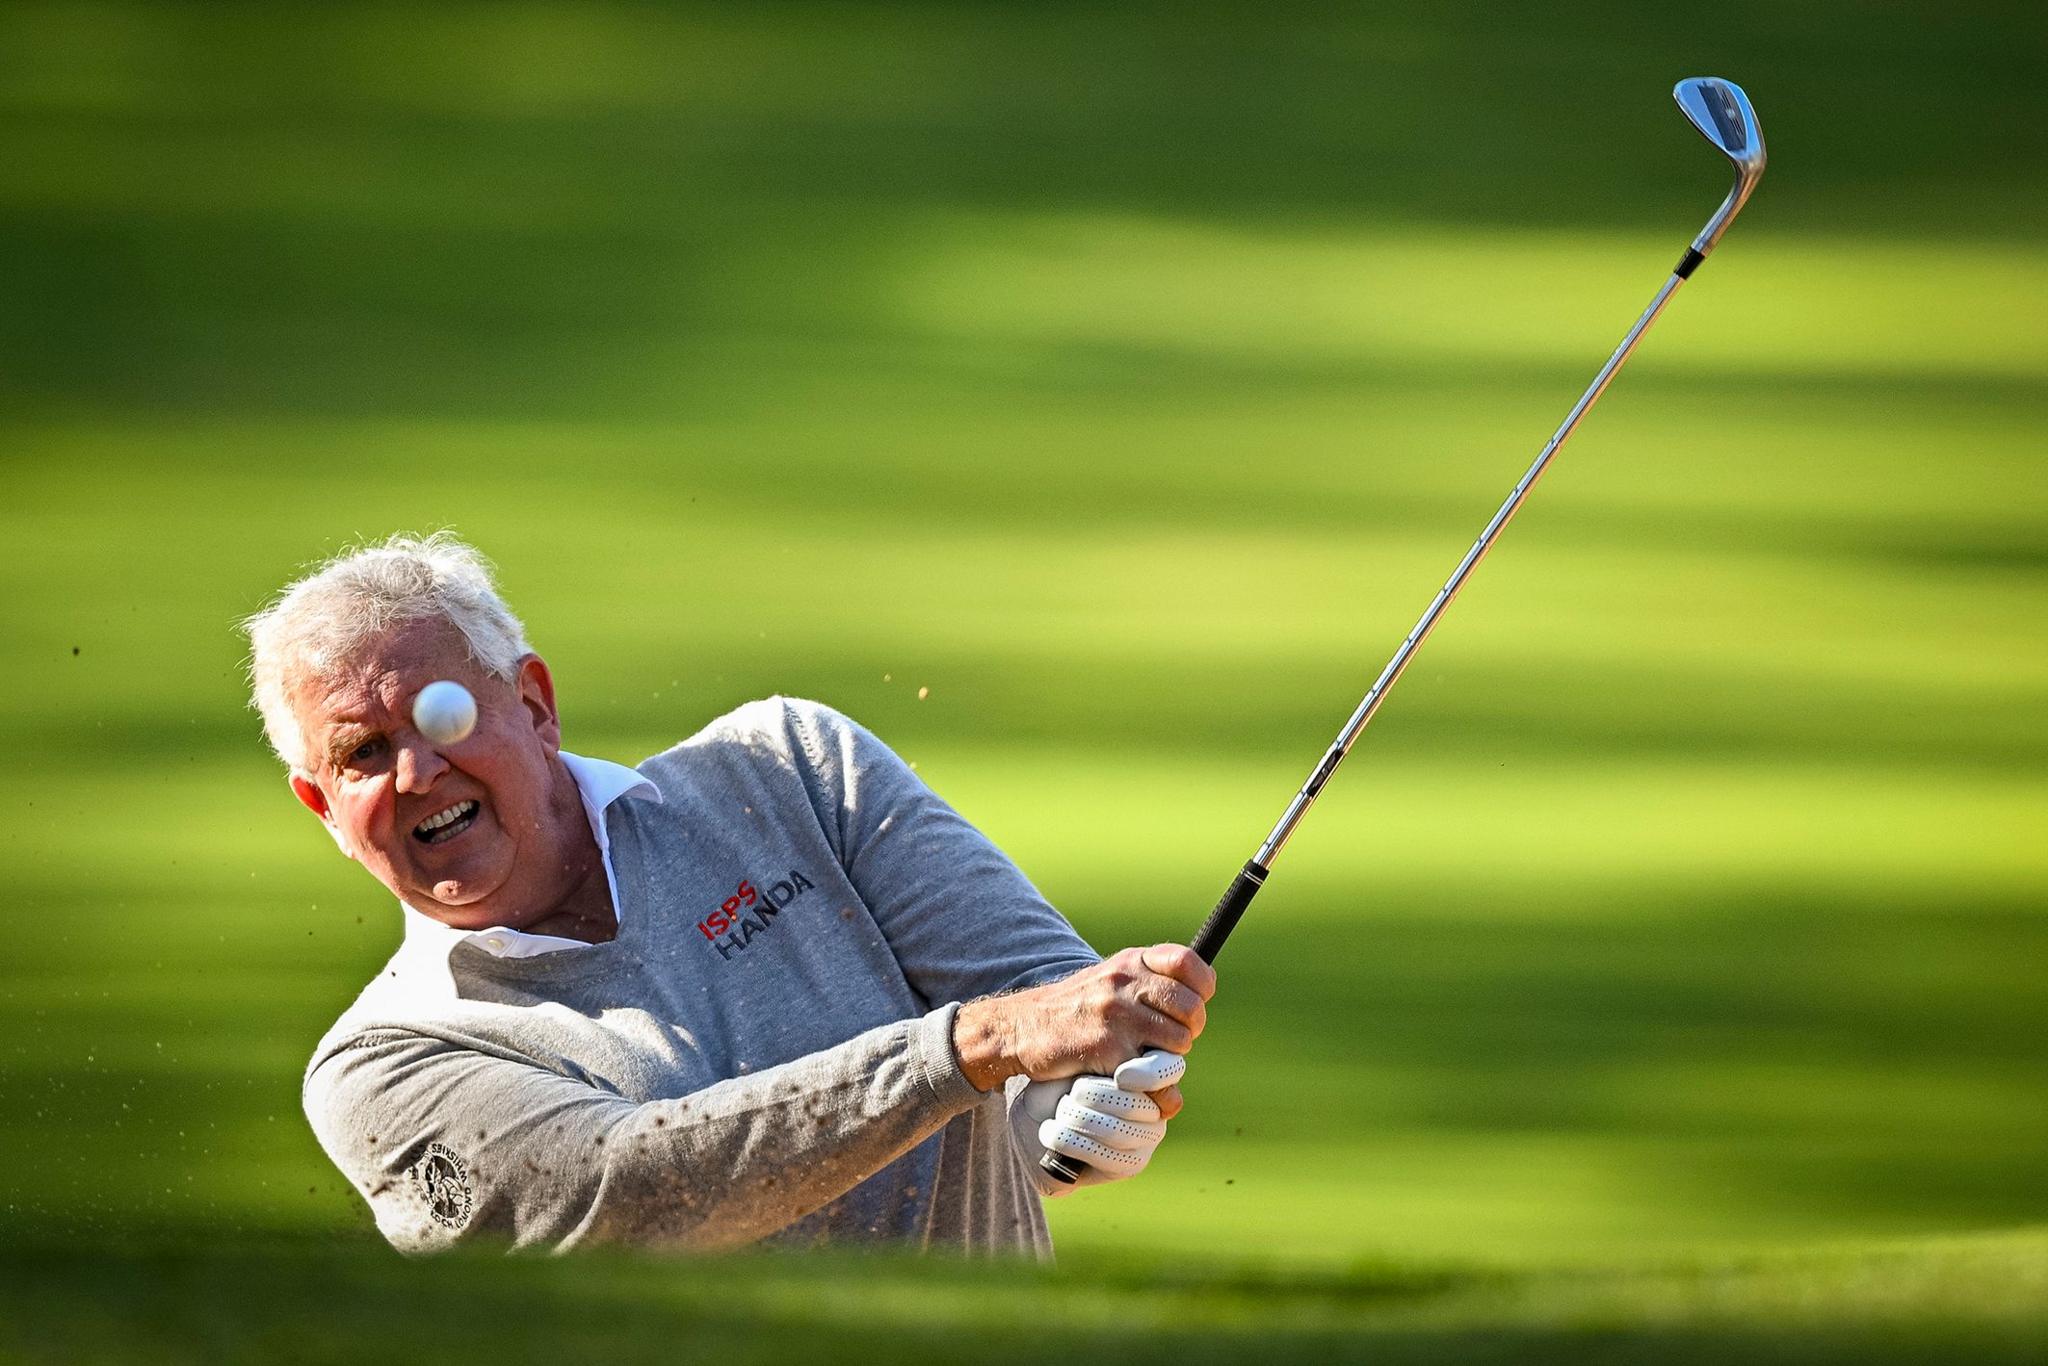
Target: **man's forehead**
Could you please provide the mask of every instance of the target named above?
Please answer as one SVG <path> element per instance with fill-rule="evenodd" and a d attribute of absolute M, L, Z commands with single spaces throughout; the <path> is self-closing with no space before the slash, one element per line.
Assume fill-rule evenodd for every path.
<path fill-rule="evenodd" d="M 437 622 L 408 623 L 374 636 L 340 658 L 301 662 L 290 681 L 290 690 L 307 725 L 375 720 L 401 705 L 405 696 L 439 677 L 462 677 L 473 671 L 464 640 L 452 626 Z"/>
<path fill-rule="evenodd" d="M 351 659 L 327 663 L 302 675 L 294 691 L 302 708 L 313 714 L 308 719 L 351 719 L 391 704 L 400 685 L 398 672 L 382 661 Z"/>

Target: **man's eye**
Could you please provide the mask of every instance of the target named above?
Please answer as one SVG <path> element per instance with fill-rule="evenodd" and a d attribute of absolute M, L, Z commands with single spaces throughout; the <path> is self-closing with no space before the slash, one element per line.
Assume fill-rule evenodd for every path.
<path fill-rule="evenodd" d="M 358 765 L 374 757 L 381 748 L 381 739 L 374 737 L 362 742 L 348 754 L 347 759 L 349 763 Z"/>

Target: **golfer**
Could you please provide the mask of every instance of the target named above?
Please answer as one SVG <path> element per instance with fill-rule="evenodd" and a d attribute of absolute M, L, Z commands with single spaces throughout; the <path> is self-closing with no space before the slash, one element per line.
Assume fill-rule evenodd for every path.
<path fill-rule="evenodd" d="M 1201 1031 L 1214 973 L 1184 946 L 1133 947 L 1102 961 L 1004 856 L 866 730 L 823 705 L 776 697 L 744 706 L 634 769 L 562 750 L 555 681 L 473 550 L 445 534 L 346 553 L 289 587 L 248 625 L 255 702 L 296 797 L 403 906 L 403 943 L 316 1049 L 304 1079 L 304 1107 L 319 1140 L 397 1248 L 427 1252 L 476 1237 L 523 1249 L 614 1243 L 687 1248 L 887 1241 L 924 1247 L 1049 1254 L 1040 1196 L 1062 1192 L 1037 1167 L 1046 1145 L 1090 1164 L 1083 1186 L 1141 1171 L 1179 1105 L 1180 1059 Z M 464 739 L 433 743 L 411 721 L 413 697 L 439 679 L 472 692 L 479 716 Z"/>

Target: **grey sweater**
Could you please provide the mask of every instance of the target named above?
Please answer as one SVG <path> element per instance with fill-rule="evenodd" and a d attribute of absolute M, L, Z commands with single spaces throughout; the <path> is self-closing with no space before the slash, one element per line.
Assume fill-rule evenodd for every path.
<path fill-rule="evenodd" d="M 369 1202 L 384 1236 L 404 1251 L 436 1250 L 471 1236 L 560 1250 L 599 1241 L 696 1248 L 864 1240 L 1048 1254 L 1050 1247 L 1032 1169 L 1012 1137 L 1004 1094 L 978 1092 L 960 1072 L 950 1041 L 958 1001 L 1052 980 L 1097 957 L 1000 852 L 862 727 L 818 704 L 775 698 L 743 707 L 639 768 L 663 800 L 617 800 L 603 812 L 622 928 L 612 943 L 505 958 L 463 939 L 440 955 L 403 947 L 318 1046 L 305 1078 L 304 1107 L 326 1152 Z"/>

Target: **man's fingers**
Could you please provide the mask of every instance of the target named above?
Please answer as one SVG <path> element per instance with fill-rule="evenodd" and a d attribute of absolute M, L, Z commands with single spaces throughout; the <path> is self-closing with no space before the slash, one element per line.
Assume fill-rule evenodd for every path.
<path fill-rule="evenodd" d="M 1159 1108 L 1163 1120 L 1171 1120 L 1184 1108 L 1184 1099 L 1179 1085 L 1173 1085 L 1151 1093 L 1151 1097 Z"/>
<path fill-rule="evenodd" d="M 1174 979 L 1190 987 L 1205 1001 L 1213 997 L 1216 987 L 1216 975 L 1213 968 L 1189 947 L 1175 943 L 1154 944 L 1141 951 L 1140 960 L 1149 970 Z"/>
<path fill-rule="evenodd" d="M 1138 999 L 1161 1013 L 1185 1025 L 1198 1035 L 1206 1024 L 1206 1008 L 1202 998 L 1192 988 L 1170 978 L 1154 974 L 1137 988 Z"/>
<path fill-rule="evenodd" d="M 1196 1038 L 1196 1031 L 1178 1020 L 1147 1007 L 1143 1008 L 1144 1019 L 1136 1026 L 1137 1041 L 1145 1048 L 1185 1055 L 1192 1047 Z"/>

